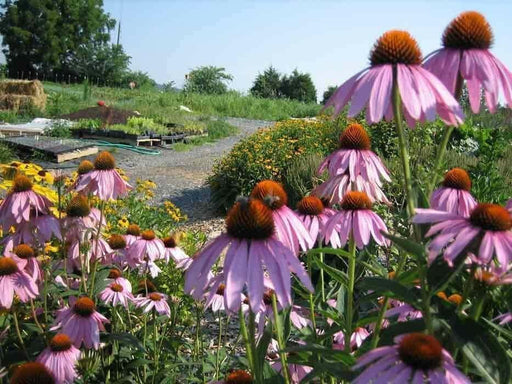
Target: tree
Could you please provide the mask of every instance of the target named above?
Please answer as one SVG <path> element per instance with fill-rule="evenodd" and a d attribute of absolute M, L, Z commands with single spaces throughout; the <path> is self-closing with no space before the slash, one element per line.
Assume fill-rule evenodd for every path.
<path fill-rule="evenodd" d="M 323 93 L 323 97 L 322 104 L 325 104 L 328 100 L 334 93 L 338 87 L 336 86 L 329 86 L 327 90 Z"/>
<path fill-rule="evenodd" d="M 127 69 L 130 61 L 130 56 L 126 55 L 121 45 L 114 44 L 92 43 L 88 43 L 79 47 L 74 55 L 69 58 L 69 65 L 75 73 L 91 78 L 99 78 L 103 82 L 115 83 L 120 84 L 125 78 Z"/>
<path fill-rule="evenodd" d="M 281 74 L 273 67 L 271 66 L 265 70 L 263 74 L 259 73 L 254 82 L 250 92 L 253 96 L 267 98 L 277 98 L 281 97 Z"/>
<path fill-rule="evenodd" d="M 221 94 L 227 92 L 227 87 L 226 82 L 232 80 L 233 76 L 225 72 L 225 68 L 212 66 L 203 66 L 193 69 L 187 76 L 184 88 L 185 92 L 203 93 L 210 94 Z"/>
<path fill-rule="evenodd" d="M 310 75 L 306 73 L 299 73 L 297 69 L 295 69 L 290 76 L 285 76 L 282 78 L 280 91 L 282 95 L 290 99 L 305 102 L 311 102 L 316 103 L 316 90 Z"/>
<path fill-rule="evenodd" d="M 76 74 L 71 66 L 75 61 L 75 57 L 80 47 L 91 45 L 102 50 L 108 43 L 110 36 L 110 32 L 115 26 L 115 20 L 103 11 L 103 0 L 8 0 L 2 5 L 3 11 L 0 15 L 0 33 L 3 37 L 2 45 L 10 73 L 15 73 L 19 71 L 30 71 L 49 72 L 55 70 Z"/>

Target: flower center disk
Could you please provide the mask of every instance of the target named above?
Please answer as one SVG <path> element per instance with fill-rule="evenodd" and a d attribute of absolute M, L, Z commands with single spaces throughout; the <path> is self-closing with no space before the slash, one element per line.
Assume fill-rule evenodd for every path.
<path fill-rule="evenodd" d="M 140 228 L 138 225 L 134 224 L 130 224 L 127 229 L 126 233 L 127 235 L 138 236 L 140 235 Z"/>
<path fill-rule="evenodd" d="M 96 158 L 94 162 L 94 168 L 97 170 L 113 170 L 115 167 L 115 162 L 114 158 L 109 152 L 105 151 L 102 151 Z"/>
<path fill-rule="evenodd" d="M 150 241 L 155 239 L 156 235 L 155 235 L 154 231 L 150 230 L 144 230 L 143 232 L 142 230 L 141 237 L 145 240 Z"/>
<path fill-rule="evenodd" d="M 110 289 L 115 292 L 123 292 L 124 289 L 122 285 L 115 283 L 114 283 L 110 285 Z"/>
<path fill-rule="evenodd" d="M 158 293 L 157 293 L 154 292 L 149 294 L 149 298 L 153 301 L 160 301 L 162 299 L 162 295 Z"/>
<path fill-rule="evenodd" d="M 221 283 L 218 287 L 216 293 L 218 295 L 222 295 L 220 296 L 224 295 L 225 288 L 225 284 Z"/>
<path fill-rule="evenodd" d="M 29 259 L 35 257 L 35 253 L 33 249 L 29 245 L 25 244 L 19 244 L 19 245 L 15 247 L 13 251 L 14 251 L 15 255 L 21 259 Z"/>
<path fill-rule="evenodd" d="M 308 196 L 301 199 L 297 205 L 297 209 L 301 214 L 310 215 L 315 215 L 313 216 L 320 215 L 324 210 L 324 206 L 322 202 L 318 197 L 314 196 Z"/>
<path fill-rule="evenodd" d="M 434 369 L 440 366 L 443 360 L 442 353 L 442 346 L 436 338 L 432 336 L 419 333 L 412 333 L 403 337 L 399 345 L 398 349 L 401 360 L 406 364 L 416 369 L 429 370 Z"/>
<path fill-rule="evenodd" d="M 370 139 L 365 129 L 359 124 L 354 123 L 349 125 L 340 136 L 339 148 L 343 149 L 368 150 L 371 148 L 371 144 Z"/>
<path fill-rule="evenodd" d="M 493 41 L 493 35 L 491 27 L 483 15 L 474 11 L 468 11 L 462 13 L 458 16 L 448 25 L 443 34 L 442 43 L 445 48 L 462 49 L 489 49 Z"/>
<path fill-rule="evenodd" d="M 378 39 L 373 48 L 370 55 L 370 60 L 371 66 L 386 64 L 395 64 L 420 65 L 422 61 L 422 54 L 417 42 L 407 31 L 392 30 L 387 32 L 386 32 Z"/>
<path fill-rule="evenodd" d="M 70 201 L 66 209 L 66 214 L 71 217 L 85 217 L 89 215 L 91 209 L 87 197 L 80 195 L 75 195 Z"/>
<path fill-rule="evenodd" d="M 112 269 L 111 269 L 109 273 L 108 278 L 112 279 L 116 279 L 122 276 L 122 274 L 120 270 L 114 268 Z"/>
<path fill-rule="evenodd" d="M 23 364 L 16 368 L 10 380 L 9 384 L 54 384 L 55 380 L 51 374 L 46 367 L 42 363 L 36 362 L 29 362 L 24 364 Z"/>
<path fill-rule="evenodd" d="M 17 272 L 18 271 L 18 267 L 16 262 L 12 259 L 7 257 L 1 257 L 0 260 L 0 276 L 5 276 L 13 274 Z"/>
<path fill-rule="evenodd" d="M 87 174 L 88 173 L 94 169 L 94 164 L 88 160 L 83 160 L 79 165 L 77 171 L 79 175 Z"/>
<path fill-rule="evenodd" d="M 495 204 L 481 203 L 476 206 L 471 213 L 469 220 L 472 224 L 485 230 L 496 231 L 507 231 L 512 229 L 512 216 L 504 207 Z"/>
<path fill-rule="evenodd" d="M 458 168 L 454 168 L 447 172 L 444 177 L 443 186 L 447 188 L 451 188 L 461 190 L 469 191 L 471 188 L 471 182 L 470 178 L 468 174 L 464 169 Z"/>
<path fill-rule="evenodd" d="M 226 377 L 225 383 L 228 384 L 249 384 L 253 383 L 253 380 L 251 375 L 247 372 L 243 370 L 236 370 L 232 372 Z"/>
<path fill-rule="evenodd" d="M 288 203 L 287 195 L 284 189 L 281 184 L 271 180 L 265 180 L 256 184 L 256 185 L 252 191 L 250 197 L 264 201 L 273 211 L 280 208 Z"/>
<path fill-rule="evenodd" d="M 271 210 L 262 202 L 260 200 L 250 199 L 249 200 L 236 202 L 228 213 L 226 220 L 226 227 L 228 234 L 236 238 L 245 239 L 266 239 L 272 236 L 275 228 Z"/>
<path fill-rule="evenodd" d="M 13 183 L 13 187 L 12 189 L 15 193 L 28 191 L 31 190 L 33 185 L 29 178 L 23 175 L 16 175 L 14 178 Z"/>
<path fill-rule="evenodd" d="M 155 284 L 150 281 L 146 279 L 147 280 L 141 280 L 138 285 L 138 289 L 140 293 L 141 292 L 145 293 L 146 292 L 146 288 L 149 293 L 154 292 L 156 292 L 157 288 L 156 288 Z"/>
<path fill-rule="evenodd" d="M 69 337 L 65 334 L 56 334 L 51 340 L 50 343 L 50 349 L 55 352 L 65 351 L 70 349 L 72 344 L 72 343 Z"/>
<path fill-rule="evenodd" d="M 94 313 L 95 309 L 95 305 L 93 301 L 89 298 L 87 297 L 82 297 L 76 300 L 74 307 L 74 312 L 79 315 L 83 317 L 88 317 Z"/>
<path fill-rule="evenodd" d="M 109 246 L 113 249 L 122 249 L 126 248 L 126 242 L 123 236 L 115 234 L 111 235 L 108 241 Z"/>
<path fill-rule="evenodd" d="M 342 200 L 340 205 L 343 210 L 364 210 L 372 208 L 372 203 L 366 193 L 357 191 L 350 191 L 345 194 Z"/>
<path fill-rule="evenodd" d="M 172 236 L 169 236 L 161 240 L 163 241 L 165 247 L 168 248 L 175 248 L 177 245 L 176 239 Z"/>

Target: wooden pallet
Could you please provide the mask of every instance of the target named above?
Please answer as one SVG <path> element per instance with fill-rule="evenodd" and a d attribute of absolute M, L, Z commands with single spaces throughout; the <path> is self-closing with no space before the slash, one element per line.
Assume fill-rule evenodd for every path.
<path fill-rule="evenodd" d="M 64 139 L 41 136 L 33 136 L 29 137 L 23 136 L 18 137 L 10 137 L 2 139 L 2 141 L 19 148 L 23 150 L 42 152 L 50 157 L 58 163 L 98 153 L 98 148 L 91 141 L 71 139 Z"/>

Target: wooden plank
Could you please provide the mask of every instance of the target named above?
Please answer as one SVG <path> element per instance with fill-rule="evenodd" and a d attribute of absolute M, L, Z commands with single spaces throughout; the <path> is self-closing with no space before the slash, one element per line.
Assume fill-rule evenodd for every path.
<path fill-rule="evenodd" d="M 98 153 L 98 148 L 96 147 L 90 147 L 88 148 L 82 149 L 78 149 L 74 151 L 70 152 L 60 153 L 56 156 L 57 163 L 59 163 L 70 160 L 86 156 L 92 155 Z"/>

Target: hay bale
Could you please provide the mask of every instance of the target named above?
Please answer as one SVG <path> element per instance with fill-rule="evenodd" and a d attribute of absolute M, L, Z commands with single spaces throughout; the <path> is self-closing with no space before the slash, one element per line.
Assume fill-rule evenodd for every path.
<path fill-rule="evenodd" d="M 44 109 L 46 105 L 46 99 L 47 97 L 41 82 L 37 80 L 5 80 L 0 82 L 0 109 L 20 110 L 33 108 Z"/>

